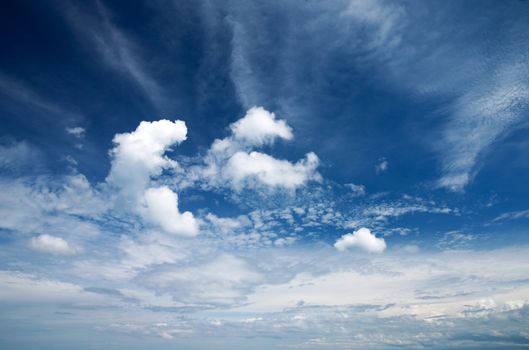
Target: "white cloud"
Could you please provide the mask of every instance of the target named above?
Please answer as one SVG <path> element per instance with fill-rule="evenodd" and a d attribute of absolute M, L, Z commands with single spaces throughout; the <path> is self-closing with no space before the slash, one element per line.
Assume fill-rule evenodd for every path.
<path fill-rule="evenodd" d="M 195 236 L 199 233 L 198 223 L 193 214 L 187 211 L 180 214 L 178 207 L 178 196 L 172 190 L 165 186 L 157 188 L 150 188 L 145 191 L 141 211 L 143 218 L 149 222 L 158 225 L 167 232 L 174 234 L 185 236 Z"/>
<path fill-rule="evenodd" d="M 206 214 L 206 219 L 211 223 L 215 230 L 219 232 L 224 235 L 231 234 L 240 229 L 250 225 L 251 223 L 247 216 L 242 215 L 237 218 L 222 218 L 210 213 Z"/>
<path fill-rule="evenodd" d="M 163 119 L 162 120 L 150 122 L 146 121 L 141 122 L 135 131 L 130 133 L 116 134 L 113 140 L 116 146 L 110 152 L 113 158 L 112 165 L 107 181 L 119 188 L 128 199 L 136 199 L 143 194 L 143 190 L 147 187 L 151 176 L 159 175 L 163 169 L 172 168 L 176 166 L 176 162 L 163 155 L 171 145 L 183 142 L 186 138 L 187 130 L 185 123 L 181 120 L 171 121 Z"/>
<path fill-rule="evenodd" d="M 313 178 L 315 170 L 319 163 L 318 157 L 312 152 L 307 154 L 305 159 L 301 160 L 294 164 L 285 160 L 279 160 L 266 154 L 254 151 L 250 153 L 242 152 L 238 152 L 233 155 L 228 162 L 224 170 L 224 174 L 233 182 L 235 188 L 240 188 L 244 185 L 256 180 L 268 186 L 275 187 L 282 187 L 292 189 L 303 185 L 309 180 Z"/>
<path fill-rule="evenodd" d="M 290 140 L 293 138 L 292 129 L 288 126 L 284 120 L 276 120 L 275 114 L 268 111 L 261 107 L 252 107 L 247 112 L 245 116 L 230 126 L 235 140 L 254 146 L 260 146 L 272 143 L 277 138 L 281 138 L 286 140 Z"/>
<path fill-rule="evenodd" d="M 192 175 L 198 178 L 205 179 L 210 186 L 229 186 L 239 191 L 242 187 L 253 188 L 260 186 L 279 187 L 290 189 L 294 189 L 304 185 L 311 180 L 319 180 L 321 176 L 315 171 L 320 161 L 314 152 L 309 152 L 305 158 L 295 163 L 286 160 L 276 159 L 270 155 L 252 150 L 253 148 L 273 143 L 278 138 L 289 140 L 293 138 L 291 129 L 284 120 L 276 120 L 275 115 L 260 107 L 254 107 L 249 109 L 244 117 L 229 126 L 233 134 L 223 139 L 215 139 L 205 159 L 206 167 L 196 167 L 191 171 Z"/>
<path fill-rule="evenodd" d="M 437 243 L 437 247 L 444 250 L 462 249 L 468 247 L 470 242 L 478 238 L 474 235 L 455 230 L 456 231 L 452 231 L 444 233 Z"/>
<path fill-rule="evenodd" d="M 358 248 L 371 253 L 382 253 L 386 248 L 386 244 L 384 238 L 377 238 L 369 229 L 365 228 L 360 228 L 360 229 L 351 233 L 343 235 L 342 237 L 335 242 L 334 247 L 339 251 L 344 251 L 350 248 Z"/>
<path fill-rule="evenodd" d="M 128 271 L 135 269 L 141 269 L 151 265 L 157 265 L 170 263 L 174 263 L 185 258 L 186 254 L 180 241 L 162 241 L 155 235 L 147 235 L 143 237 L 143 241 L 134 240 L 128 237 L 123 237 L 119 244 L 119 248 L 125 255 L 125 256 L 121 263 Z M 174 236 L 168 236 L 172 238 Z"/>
<path fill-rule="evenodd" d="M 74 241 L 76 246 L 81 246 L 83 241 L 97 236 L 100 232 L 97 222 L 108 208 L 107 202 L 90 185 L 85 177 L 79 174 L 70 176 L 50 177 L 38 177 L 33 179 L 23 178 L 14 180 L 0 179 L 0 225 L 1 229 L 13 230 L 26 240 L 35 233 L 55 236 L 68 237 L 69 242 Z M 87 216 L 95 220 L 86 220 Z"/>
<path fill-rule="evenodd" d="M 48 234 L 44 234 L 39 236 L 31 238 L 31 248 L 37 251 L 58 255 L 74 255 L 76 251 L 69 245 L 67 241 L 60 237 L 56 237 Z"/>
<path fill-rule="evenodd" d="M 178 207 L 178 195 L 167 187 L 149 188 L 151 178 L 161 174 L 162 170 L 176 167 L 177 163 L 164 155 L 171 145 L 186 141 L 187 129 L 185 123 L 179 120 L 172 122 L 166 119 L 152 122 L 142 121 L 135 131 L 130 133 L 117 134 L 113 140 L 116 146 L 110 153 L 113 157 L 112 166 L 106 181 L 118 188 L 124 200 L 148 222 L 159 226 L 167 232 L 187 236 L 192 236 L 198 234 L 198 224 L 192 213 L 188 212 L 180 213 Z"/>
<path fill-rule="evenodd" d="M 371 217 L 376 220 L 386 220 L 387 217 L 397 217 L 408 214 L 417 213 L 453 214 L 457 214 L 459 210 L 441 206 L 429 205 L 418 203 L 395 202 L 396 203 L 383 203 L 367 207 L 362 211 L 363 215 Z"/>
<path fill-rule="evenodd" d="M 394 254 L 374 255 L 367 258 L 360 257 L 354 261 L 352 256 L 338 256 L 336 260 L 328 260 L 330 255 L 322 255 L 312 250 L 310 254 L 305 251 L 284 251 L 291 257 L 281 256 L 283 268 L 293 261 L 302 266 L 288 282 L 263 284 L 258 287 L 248 297 L 248 302 L 236 311 L 279 312 L 298 307 L 300 301 L 311 309 L 326 306 L 331 307 L 351 305 L 375 306 L 370 313 L 379 315 L 379 323 L 385 317 L 408 315 L 420 320 L 435 318 L 466 317 L 465 312 L 469 306 L 485 298 L 494 300 L 498 306 L 513 308 L 526 303 L 529 287 L 527 283 L 520 284 L 518 278 L 527 274 L 529 265 L 524 257 L 528 248 L 524 247 L 482 251 L 465 250 L 436 253 L 422 253 L 415 247 Z M 330 269 L 325 273 L 320 273 L 322 267 Z M 302 313 L 307 309 L 299 308 L 295 311 Z M 483 285 L 488 285 L 488 289 L 484 292 Z"/>
<path fill-rule="evenodd" d="M 84 138 L 85 133 L 85 129 L 81 127 L 67 127 L 66 130 L 67 133 L 74 136 L 75 137 L 80 139 Z"/>
<path fill-rule="evenodd" d="M 455 191 L 461 191 L 472 179 L 477 171 L 476 165 L 479 155 L 488 150 L 489 145 L 507 133 L 524 115 L 523 111 L 529 106 L 529 85 L 526 80 L 529 75 L 529 69 L 526 65 L 512 64 L 507 67 L 497 68 L 492 80 L 484 82 L 461 96 L 453 106 L 453 115 L 444 133 L 444 143 L 448 145 L 449 152 L 443 154 L 443 168 L 444 174 L 438 182 L 439 186 Z"/>
<path fill-rule="evenodd" d="M 503 220 L 511 220 L 516 219 L 529 218 L 529 210 L 523 210 L 519 211 L 507 212 L 500 215 L 493 219 L 492 221 L 495 222 Z"/>

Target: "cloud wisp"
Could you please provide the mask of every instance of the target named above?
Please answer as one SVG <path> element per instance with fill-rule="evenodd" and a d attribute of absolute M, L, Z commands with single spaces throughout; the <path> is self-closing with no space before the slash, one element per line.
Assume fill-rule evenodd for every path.
<path fill-rule="evenodd" d="M 64 9 L 66 19 L 70 25 L 74 28 L 76 33 L 86 42 L 88 47 L 93 48 L 106 65 L 117 72 L 124 75 L 133 82 L 158 110 L 163 111 L 168 105 L 164 89 L 149 71 L 142 59 L 140 49 L 129 36 L 128 36 L 113 23 L 111 13 L 102 3 L 98 2 L 96 7 L 96 11 L 92 14 L 84 8 L 77 7 L 73 5 L 66 6 Z"/>

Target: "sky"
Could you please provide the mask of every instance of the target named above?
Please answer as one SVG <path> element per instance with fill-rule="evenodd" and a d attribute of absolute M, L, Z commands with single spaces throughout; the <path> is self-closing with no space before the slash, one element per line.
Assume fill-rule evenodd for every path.
<path fill-rule="evenodd" d="M 529 347 L 529 152 L 529 1 L 305 0 L 21 1 L 2 1 L 0 15 L 0 349 L 234 349 L 516 349 Z"/>

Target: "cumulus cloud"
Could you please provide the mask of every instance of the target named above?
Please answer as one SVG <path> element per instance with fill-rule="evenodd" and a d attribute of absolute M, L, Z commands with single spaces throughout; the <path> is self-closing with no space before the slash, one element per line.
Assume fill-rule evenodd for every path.
<path fill-rule="evenodd" d="M 119 188 L 128 197 L 134 197 L 142 194 L 143 190 L 147 187 L 151 176 L 159 175 L 163 169 L 171 168 L 176 166 L 176 162 L 163 155 L 171 145 L 183 142 L 186 138 L 187 132 L 187 127 L 183 121 L 177 120 L 173 122 L 168 120 L 162 120 L 150 122 L 146 121 L 142 121 L 134 132 L 118 134 L 112 139 L 116 146 L 112 149 L 110 153 L 113 158 L 112 165 L 107 181 Z"/>
<path fill-rule="evenodd" d="M 319 161 L 318 157 L 312 152 L 307 153 L 305 158 L 295 163 L 285 160 L 275 158 L 270 155 L 253 150 L 254 148 L 273 143 L 277 139 L 291 140 L 293 136 L 291 129 L 284 120 L 277 120 L 274 114 L 261 107 L 254 107 L 249 109 L 244 117 L 230 125 L 231 135 L 223 139 L 218 139 L 214 141 L 205 159 L 206 166 L 195 169 L 198 177 L 205 179 L 210 186 L 229 186 L 239 191 L 244 187 L 250 188 L 262 185 L 270 187 L 294 189 L 304 185 L 309 181 L 319 179 L 319 175 L 316 171 Z"/>
<path fill-rule="evenodd" d="M 183 121 L 177 120 L 173 122 L 164 119 L 152 122 L 142 121 L 135 131 L 116 135 L 113 140 L 116 145 L 110 152 L 113 158 L 112 165 L 107 181 L 112 185 L 118 188 L 124 200 L 130 205 L 148 222 L 159 226 L 168 232 L 188 236 L 192 236 L 198 234 L 198 225 L 192 213 L 188 212 L 180 213 L 178 209 L 178 195 L 167 187 L 149 188 L 151 177 L 160 175 L 163 170 L 177 167 L 177 163 L 164 155 L 172 145 L 183 142 L 187 136 L 187 127 Z"/>
<path fill-rule="evenodd" d="M 245 116 L 230 126 L 234 139 L 254 146 L 260 146 L 264 144 L 272 143 L 277 138 L 281 138 L 287 140 L 291 140 L 293 136 L 291 127 L 287 125 L 284 120 L 276 120 L 275 114 L 268 111 L 261 107 L 252 107 L 247 112 Z"/>
<path fill-rule="evenodd" d="M 160 226 L 161 228 L 170 233 L 186 236 L 194 236 L 198 234 L 198 224 L 192 213 L 187 211 L 180 214 L 178 207 L 178 195 L 165 186 L 157 188 L 150 188 L 145 191 L 142 209 L 143 216 L 147 221 Z"/>
<path fill-rule="evenodd" d="M 301 186 L 310 179 L 319 163 L 318 157 L 312 151 L 306 155 L 306 159 L 301 160 L 294 164 L 288 161 L 276 159 L 266 154 L 254 151 L 250 153 L 242 152 L 238 152 L 231 157 L 226 166 L 224 173 L 229 176 L 237 189 L 244 184 L 256 180 L 269 186 L 279 186 L 291 189 Z"/>
<path fill-rule="evenodd" d="M 42 252 L 57 255 L 73 255 L 76 253 L 75 249 L 71 247 L 67 241 L 62 238 L 46 234 L 45 234 L 32 238 L 30 244 L 32 249 Z"/>
<path fill-rule="evenodd" d="M 360 228 L 359 230 L 344 235 L 335 242 L 334 247 L 339 251 L 343 251 L 347 250 L 351 248 L 358 248 L 371 253 L 382 253 L 386 248 L 386 244 L 384 238 L 378 238 L 367 228 Z"/>

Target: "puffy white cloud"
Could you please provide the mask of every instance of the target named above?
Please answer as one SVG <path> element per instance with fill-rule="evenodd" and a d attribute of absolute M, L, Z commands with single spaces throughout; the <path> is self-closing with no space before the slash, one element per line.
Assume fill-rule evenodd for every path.
<path fill-rule="evenodd" d="M 30 244 L 32 249 L 38 251 L 52 254 L 57 255 L 73 255 L 76 253 L 75 249 L 71 247 L 67 241 L 62 238 L 46 234 L 45 234 L 32 238 Z"/>
<path fill-rule="evenodd" d="M 378 238 L 367 228 L 360 228 L 360 229 L 352 233 L 345 234 L 339 239 L 335 242 L 334 247 L 339 251 L 344 251 L 350 248 L 358 248 L 371 253 L 382 253 L 386 248 L 386 244 L 384 238 Z"/>
<path fill-rule="evenodd" d="M 124 200 L 149 223 L 157 225 L 166 231 L 170 233 L 186 236 L 195 236 L 198 232 L 198 224 L 192 213 L 188 212 L 180 213 L 178 207 L 178 195 L 166 186 L 148 188 L 152 177 L 157 176 L 165 169 L 177 167 L 177 163 L 164 155 L 171 145 L 183 142 L 187 136 L 187 127 L 183 121 L 177 120 L 173 122 L 166 119 L 152 122 L 142 121 L 135 131 L 130 133 L 117 134 L 113 140 L 116 146 L 111 152 L 113 159 L 111 170 L 106 181 L 119 188 Z"/>
<path fill-rule="evenodd" d="M 162 120 L 150 122 L 146 121 L 142 121 L 134 132 L 115 135 L 113 142 L 117 145 L 110 152 L 113 158 L 112 165 L 107 181 L 116 186 L 121 190 L 124 195 L 130 199 L 136 199 L 143 194 L 144 189 L 147 187 L 151 176 L 159 175 L 163 169 L 175 167 L 177 163 L 163 155 L 171 145 L 186 140 L 187 128 L 183 121 L 177 120 L 173 122 L 168 120 Z"/>
<path fill-rule="evenodd" d="M 141 212 L 144 218 L 149 222 L 158 225 L 167 232 L 185 236 L 194 236 L 198 234 L 198 223 L 193 214 L 187 211 L 180 214 L 178 207 L 178 195 L 166 186 L 156 188 L 150 188 L 145 191 L 143 201 L 141 208 Z"/>
<path fill-rule="evenodd" d="M 308 153 L 305 158 L 295 163 L 285 160 L 276 159 L 270 155 L 251 149 L 268 144 L 272 144 L 275 139 L 279 138 L 289 140 L 293 138 L 292 130 L 284 120 L 276 120 L 275 115 L 261 107 L 254 107 L 249 109 L 244 117 L 230 125 L 231 135 L 223 139 L 215 139 L 205 159 L 206 167 L 196 167 L 192 173 L 195 177 L 203 179 L 211 186 L 230 186 L 238 190 L 244 187 L 254 187 L 262 185 L 272 187 L 280 187 L 292 189 L 302 186 L 310 180 L 317 180 L 321 177 L 316 171 L 320 159 L 312 152 Z"/>
<path fill-rule="evenodd" d="M 279 186 L 291 189 L 301 186 L 314 176 L 315 170 L 319 163 L 318 157 L 312 152 L 307 154 L 305 159 L 301 160 L 294 164 L 285 160 L 279 160 L 266 154 L 255 151 L 250 153 L 242 152 L 238 152 L 231 157 L 224 170 L 224 174 L 233 182 L 235 188 L 239 188 L 246 183 L 256 180 L 268 186 Z"/>
<path fill-rule="evenodd" d="M 234 139 L 251 145 L 258 146 L 273 142 L 275 138 L 280 138 L 288 140 L 293 139 L 292 129 L 288 126 L 284 120 L 275 120 L 275 114 L 268 111 L 261 107 L 253 107 L 248 110 L 245 116 L 234 123 L 230 127 L 232 131 Z"/>

